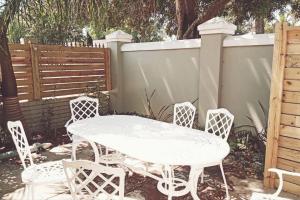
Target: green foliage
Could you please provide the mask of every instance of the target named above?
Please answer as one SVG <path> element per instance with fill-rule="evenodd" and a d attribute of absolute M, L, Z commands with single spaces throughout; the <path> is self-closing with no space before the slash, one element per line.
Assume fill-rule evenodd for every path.
<path fill-rule="evenodd" d="M 234 127 L 229 135 L 228 142 L 231 148 L 230 156 L 234 158 L 232 159 L 237 162 L 235 167 L 239 168 L 244 171 L 242 174 L 253 176 L 261 178 L 263 177 L 264 166 L 265 152 L 265 145 L 259 136 L 255 127 L 246 125 L 242 125 L 244 126 Z"/>
<path fill-rule="evenodd" d="M 56 1 L 52 0 L 44 1 L 35 1 L 27 1 L 27 5 L 23 7 L 20 7 L 20 12 L 16 17 L 15 15 L 14 21 L 10 24 L 8 33 L 10 42 L 18 42 L 21 37 L 32 39 L 30 38 L 34 38 L 39 43 L 59 43 L 71 41 L 81 41 L 85 40 L 82 34 L 82 29 L 84 26 L 81 19 L 76 17 L 78 15 L 71 15 L 72 12 L 67 12 L 67 9 L 70 8 L 66 1 Z"/>
<path fill-rule="evenodd" d="M 20 38 L 23 38 L 28 35 L 27 34 L 28 32 L 26 26 L 22 23 L 21 23 L 15 19 L 10 25 L 8 31 L 8 38 L 10 42 L 14 43 L 18 43 L 20 42 Z"/>

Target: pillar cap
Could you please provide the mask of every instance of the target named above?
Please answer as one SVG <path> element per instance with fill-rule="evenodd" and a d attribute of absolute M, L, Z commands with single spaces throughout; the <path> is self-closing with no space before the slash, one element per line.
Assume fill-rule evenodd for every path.
<path fill-rule="evenodd" d="M 198 30 L 200 35 L 215 34 L 224 34 L 233 35 L 235 32 L 237 28 L 237 26 L 231 23 L 227 22 L 224 18 L 220 17 L 215 17 L 201 24 L 197 27 Z"/>
<path fill-rule="evenodd" d="M 132 36 L 130 34 L 123 32 L 125 31 L 118 30 L 110 34 L 105 36 L 106 41 L 109 42 L 131 42 L 132 40 Z"/>

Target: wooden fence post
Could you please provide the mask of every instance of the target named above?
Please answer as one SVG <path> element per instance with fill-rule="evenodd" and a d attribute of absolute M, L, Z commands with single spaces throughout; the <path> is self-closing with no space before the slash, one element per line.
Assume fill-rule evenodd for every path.
<path fill-rule="evenodd" d="M 278 143 L 280 127 L 281 108 L 282 96 L 285 62 L 287 37 L 286 34 L 287 23 L 280 24 L 276 24 L 275 35 L 275 41 L 273 54 L 272 73 L 272 79 L 270 95 L 270 105 L 268 123 L 267 144 L 266 149 L 266 153 L 264 175 L 264 185 L 267 187 L 275 187 L 275 175 L 273 172 L 272 176 L 268 171 L 269 168 L 276 167 L 277 161 Z"/>
<path fill-rule="evenodd" d="M 32 71 L 33 89 L 33 99 L 36 100 L 40 100 L 41 98 L 40 78 L 39 67 L 39 52 L 38 45 L 33 45 L 35 44 L 30 43 L 31 61 L 32 67 Z"/>

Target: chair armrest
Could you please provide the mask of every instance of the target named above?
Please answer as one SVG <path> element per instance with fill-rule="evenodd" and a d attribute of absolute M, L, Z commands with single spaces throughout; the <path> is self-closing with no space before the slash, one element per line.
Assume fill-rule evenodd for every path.
<path fill-rule="evenodd" d="M 296 172 L 292 172 L 280 169 L 274 168 L 270 168 L 269 171 L 272 172 L 279 174 L 280 173 L 286 175 L 295 176 L 299 176 L 300 178 L 300 173 Z"/>
<path fill-rule="evenodd" d="M 69 119 L 64 126 L 66 128 L 74 121 L 71 119 Z"/>
<path fill-rule="evenodd" d="M 71 119 L 69 119 L 64 126 L 67 130 L 67 127 L 74 121 Z M 73 140 L 71 133 L 69 133 L 66 129 L 67 134 L 71 141 Z"/>
<path fill-rule="evenodd" d="M 277 191 L 271 196 L 275 197 L 279 197 L 278 196 L 282 190 L 283 186 L 283 175 L 298 176 L 300 177 L 300 173 L 294 172 L 292 172 L 288 171 L 275 168 L 270 168 L 268 171 L 270 172 L 277 173 L 277 174 L 279 178 L 279 185 Z"/>

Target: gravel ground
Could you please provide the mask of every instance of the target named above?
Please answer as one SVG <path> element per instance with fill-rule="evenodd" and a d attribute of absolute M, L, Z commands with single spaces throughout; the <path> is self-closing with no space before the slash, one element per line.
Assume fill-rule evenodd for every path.
<path fill-rule="evenodd" d="M 14 158 L 0 161 L 0 199 L 7 200 L 23 200 L 24 184 L 22 184 L 20 176 L 22 169 L 19 159 Z M 132 197 L 132 199 L 159 200 L 167 200 L 166 196 L 157 191 L 156 186 L 156 181 L 150 178 L 146 178 L 137 174 L 133 174 L 132 176 L 126 176 L 126 196 Z M 224 167 L 226 175 L 230 188 L 230 195 L 232 200 L 242 200 L 250 199 L 252 192 L 272 192 L 270 191 L 264 191 L 261 180 L 250 178 L 245 179 L 234 176 L 234 173 L 229 169 L 230 165 L 228 161 L 225 161 Z M 206 178 L 203 184 L 198 183 L 198 193 L 201 199 L 204 200 L 224 199 L 225 191 L 223 187 L 221 175 L 217 167 L 213 167 L 211 168 L 205 169 Z M 35 189 L 37 200 L 41 199 L 58 200 L 65 200 L 72 199 L 69 193 L 67 186 L 63 185 L 49 185 L 43 186 L 39 185 Z M 42 154 L 33 154 L 36 162 L 40 162 L 57 160 L 65 158 L 70 158 L 70 153 L 71 145 L 69 144 L 54 147 L 49 151 L 47 150 L 40 153 Z M 85 145 L 82 145 L 78 155 L 79 158 L 92 158 L 92 154 Z M 192 200 L 192 198 L 189 194 L 179 198 L 172 198 L 175 200 Z M 182 167 L 180 173 L 184 176 L 188 175 L 189 167 Z M 282 194 L 289 199 L 300 199 L 300 198 L 289 194 Z"/>

